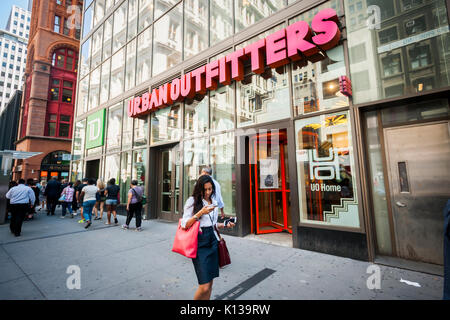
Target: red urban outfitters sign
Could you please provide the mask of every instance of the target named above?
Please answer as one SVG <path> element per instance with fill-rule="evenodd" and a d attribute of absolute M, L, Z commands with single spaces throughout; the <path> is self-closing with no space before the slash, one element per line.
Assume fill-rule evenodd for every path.
<path fill-rule="evenodd" d="M 252 72 L 259 74 L 263 73 L 266 65 L 272 68 L 278 68 L 290 62 L 307 61 L 316 62 L 324 58 L 320 53 L 336 46 L 340 39 L 340 31 L 338 25 L 338 17 L 335 9 L 324 9 L 314 16 L 311 25 L 304 21 L 300 21 L 291 25 L 228 55 L 196 69 L 175 79 L 171 83 L 167 83 L 129 101 L 127 111 L 129 117 L 139 117 L 168 106 L 174 103 L 206 94 L 207 90 L 215 90 L 219 83 L 223 85 L 230 85 L 232 80 L 241 81 L 244 77 L 244 60 L 250 59 Z"/>

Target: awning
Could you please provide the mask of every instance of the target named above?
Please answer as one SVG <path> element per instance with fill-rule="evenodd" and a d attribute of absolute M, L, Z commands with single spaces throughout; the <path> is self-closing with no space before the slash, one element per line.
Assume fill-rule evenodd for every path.
<path fill-rule="evenodd" d="M 29 152 L 13 150 L 2 150 L 4 151 L 0 151 L 0 156 L 2 156 L 14 159 L 27 159 L 34 156 L 41 154 L 43 153 L 41 152 Z"/>

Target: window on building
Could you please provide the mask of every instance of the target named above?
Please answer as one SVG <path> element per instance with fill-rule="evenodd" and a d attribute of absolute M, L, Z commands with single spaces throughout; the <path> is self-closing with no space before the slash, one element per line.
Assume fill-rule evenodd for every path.
<path fill-rule="evenodd" d="M 394 26 L 394 27 L 389 28 L 381 31 L 378 33 L 379 39 L 380 44 L 383 44 L 388 43 L 392 41 L 398 40 L 397 27 Z"/>
<path fill-rule="evenodd" d="M 394 55 L 389 55 L 383 58 L 382 57 L 382 62 L 384 74 L 385 77 L 391 76 L 402 72 L 402 70 L 400 54 L 392 54 Z"/>
<path fill-rule="evenodd" d="M 70 131 L 70 126 L 71 116 L 69 115 L 60 115 L 59 125 L 58 134 L 59 137 L 69 137 Z"/>
<path fill-rule="evenodd" d="M 62 0 L 56 0 L 56 4 L 58 5 L 62 5 Z"/>
<path fill-rule="evenodd" d="M 57 116 L 57 114 L 51 114 L 48 116 L 47 127 L 47 135 L 50 136 L 55 136 L 56 134 Z"/>
<path fill-rule="evenodd" d="M 50 100 L 53 101 L 59 101 L 60 84 L 60 80 L 56 79 L 53 79 L 52 81 L 52 85 L 50 91 Z"/>
<path fill-rule="evenodd" d="M 61 17 L 56 15 L 55 14 L 54 25 L 54 32 L 59 33 L 60 33 L 61 19 Z"/>
<path fill-rule="evenodd" d="M 405 22 L 405 30 L 407 35 L 410 36 L 414 34 L 420 33 L 426 30 L 427 29 L 426 24 L 425 16 L 421 16 L 414 19 Z"/>
<path fill-rule="evenodd" d="M 411 67 L 413 69 L 419 68 L 427 66 L 432 63 L 431 62 L 431 56 L 430 47 L 427 45 L 423 46 L 420 46 L 409 49 L 409 52 Z"/>
<path fill-rule="evenodd" d="M 75 71 L 76 73 L 77 63 L 77 54 L 75 51 L 68 49 L 64 48 L 56 50 L 53 54 L 52 65 L 55 67 L 63 69 L 70 71 Z"/>

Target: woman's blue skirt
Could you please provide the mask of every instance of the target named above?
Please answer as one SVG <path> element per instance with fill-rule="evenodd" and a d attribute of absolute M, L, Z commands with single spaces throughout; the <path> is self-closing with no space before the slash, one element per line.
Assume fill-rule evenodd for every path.
<path fill-rule="evenodd" d="M 218 242 L 216 238 L 212 227 L 201 227 L 202 233 L 198 233 L 198 249 L 196 258 L 192 259 L 199 284 L 204 284 L 208 283 L 215 278 L 219 276 L 219 267 L 218 246 Z"/>

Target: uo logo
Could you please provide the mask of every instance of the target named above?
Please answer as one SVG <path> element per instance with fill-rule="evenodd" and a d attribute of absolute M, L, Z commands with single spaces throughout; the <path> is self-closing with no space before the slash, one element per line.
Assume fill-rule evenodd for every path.
<path fill-rule="evenodd" d="M 75 289 L 80 290 L 81 288 L 81 270 L 79 266 L 75 265 L 71 265 L 67 267 L 66 273 L 71 275 L 66 279 L 66 285 L 69 290 L 71 290 Z"/>

